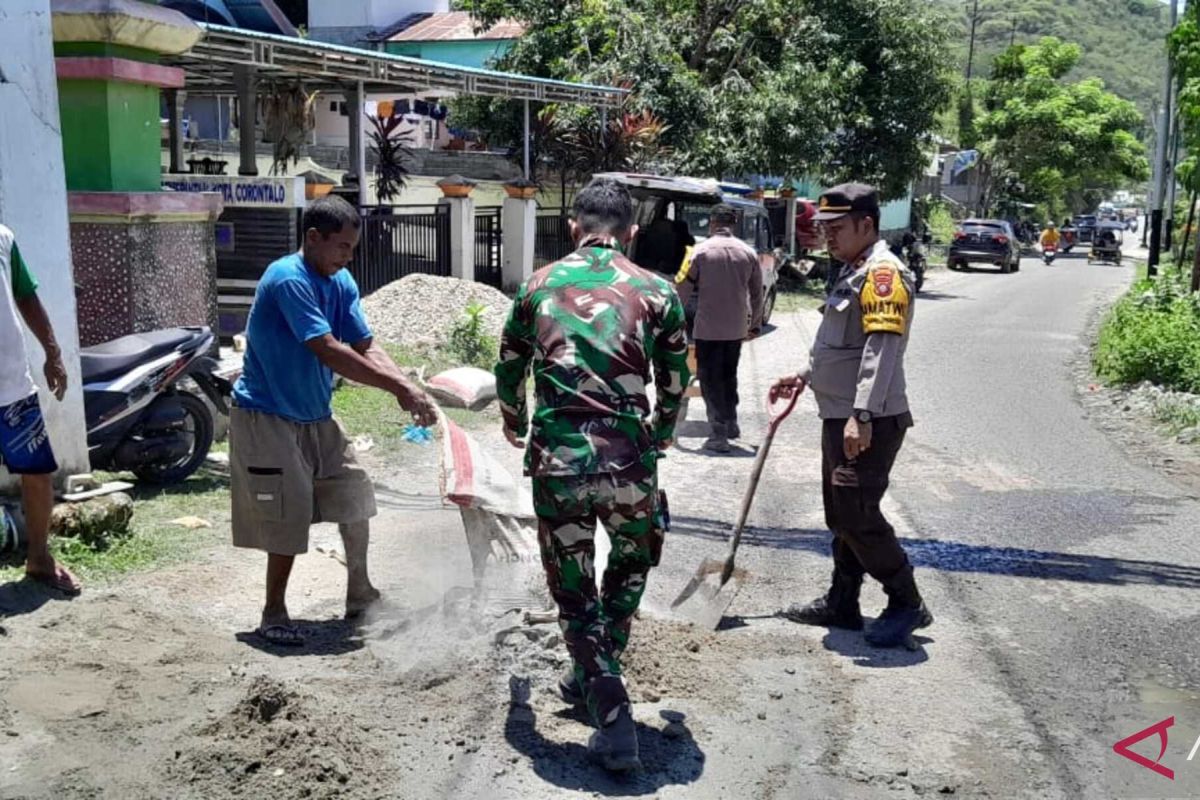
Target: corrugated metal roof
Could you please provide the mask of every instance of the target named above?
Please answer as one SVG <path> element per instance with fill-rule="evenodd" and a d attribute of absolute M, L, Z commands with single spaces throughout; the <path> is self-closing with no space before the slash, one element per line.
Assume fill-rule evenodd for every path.
<path fill-rule="evenodd" d="M 484 40 L 513 40 L 523 35 L 526 29 L 522 23 L 512 20 L 502 20 L 486 31 L 476 33 L 476 25 L 469 12 L 445 12 L 431 14 L 426 18 L 392 36 L 388 41 L 399 42 L 465 41 Z"/>
<path fill-rule="evenodd" d="M 568 82 L 469 67 L 291 37 L 273 35 L 215 25 L 201 25 L 205 35 L 185 54 L 162 57 L 163 64 L 184 68 L 189 92 L 229 92 L 233 86 L 232 72 L 237 66 L 253 67 L 263 79 L 301 78 L 310 89 L 342 92 L 348 84 L 361 83 L 368 92 L 401 91 L 412 94 L 449 92 L 457 94 L 574 103 L 613 108 L 618 107 L 629 91 L 616 87 Z"/>

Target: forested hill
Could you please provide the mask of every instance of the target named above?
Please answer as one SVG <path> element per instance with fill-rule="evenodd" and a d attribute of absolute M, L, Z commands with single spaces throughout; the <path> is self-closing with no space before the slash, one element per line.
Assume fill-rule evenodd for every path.
<path fill-rule="evenodd" d="M 1135 102 L 1147 114 L 1161 102 L 1166 33 L 1169 25 L 1169 6 L 1157 0 L 980 0 L 973 75 L 986 78 L 990 71 L 993 57 L 1009 45 L 1016 24 L 1015 41 L 1028 43 L 1048 34 L 1078 44 L 1084 49 L 1082 59 L 1072 78 L 1099 76 L 1112 91 Z M 965 74 L 973 0 L 933 0 L 945 8 L 961 34 L 954 37 L 960 65 Z"/>

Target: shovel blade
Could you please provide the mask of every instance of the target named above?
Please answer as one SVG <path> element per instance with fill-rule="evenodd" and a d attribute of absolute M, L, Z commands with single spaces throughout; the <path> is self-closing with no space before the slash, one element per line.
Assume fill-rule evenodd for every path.
<path fill-rule="evenodd" d="M 743 569 L 734 569 L 728 580 L 722 584 L 721 577 L 725 562 L 714 560 L 706 560 L 700 566 L 696 573 L 672 604 L 671 608 L 682 617 L 704 629 L 716 630 L 740 589 L 747 575 Z"/>

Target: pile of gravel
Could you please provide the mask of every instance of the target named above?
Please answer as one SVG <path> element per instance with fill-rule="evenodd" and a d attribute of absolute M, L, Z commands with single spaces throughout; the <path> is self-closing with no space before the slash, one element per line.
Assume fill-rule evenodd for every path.
<path fill-rule="evenodd" d="M 483 320 L 486 334 L 498 340 L 511 306 L 511 300 L 501 292 L 485 284 L 452 278 L 417 274 L 408 276 L 385 286 L 363 300 L 363 306 L 374 335 L 378 339 L 396 344 L 416 347 L 439 346 L 445 344 L 454 325 L 466 318 L 466 307 L 477 302 L 485 306 Z"/>

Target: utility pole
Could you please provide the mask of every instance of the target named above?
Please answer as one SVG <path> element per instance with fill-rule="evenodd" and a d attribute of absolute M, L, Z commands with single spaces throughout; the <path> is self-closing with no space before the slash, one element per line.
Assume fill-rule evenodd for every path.
<path fill-rule="evenodd" d="M 1173 116 L 1172 133 L 1168 144 L 1169 150 L 1167 171 L 1167 182 L 1168 198 L 1164 209 L 1165 225 L 1163 248 L 1168 253 L 1172 252 L 1174 231 L 1174 217 L 1177 201 L 1177 184 L 1175 172 L 1175 167 L 1179 159 L 1179 148 L 1180 122 L 1178 110 L 1178 96 L 1176 95 L 1173 102 Z"/>
<path fill-rule="evenodd" d="M 1141 236 L 1140 246 L 1148 249 L 1148 237 L 1151 226 L 1150 217 L 1154 187 L 1157 181 L 1158 162 L 1154 160 L 1151 164 L 1152 172 L 1143 201 L 1142 209 Z M 1157 122 L 1160 111 L 1157 99 L 1152 99 L 1151 104 L 1151 117 L 1153 126 L 1155 130 L 1155 143 L 1157 148 Z"/>
<path fill-rule="evenodd" d="M 1150 249 L 1147 265 L 1147 273 L 1150 278 L 1156 276 L 1162 242 L 1163 216 L 1163 208 L 1165 200 L 1167 149 L 1172 117 L 1172 95 L 1173 77 L 1171 61 L 1168 59 L 1165 70 L 1163 101 L 1163 110 L 1160 116 L 1157 132 L 1155 172 L 1156 178 L 1150 218 Z M 1177 0 L 1170 0 L 1170 30 L 1173 31 L 1177 23 L 1178 11 Z"/>
<path fill-rule="evenodd" d="M 978 14 L 979 0 L 974 0 L 973 10 L 971 16 L 971 25 L 970 34 L 969 51 L 966 75 L 968 86 L 972 78 L 974 53 L 976 37 L 976 33 L 979 16 Z"/>

